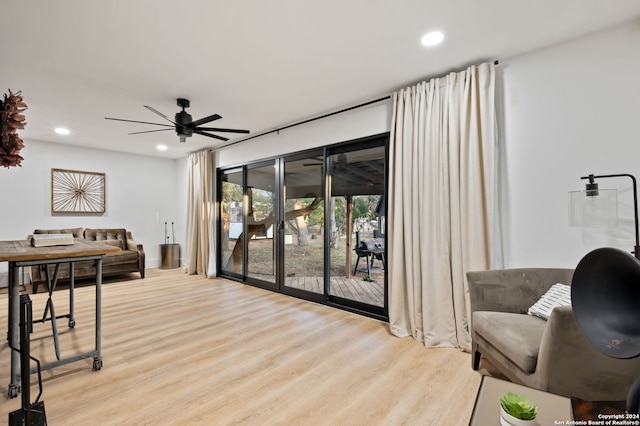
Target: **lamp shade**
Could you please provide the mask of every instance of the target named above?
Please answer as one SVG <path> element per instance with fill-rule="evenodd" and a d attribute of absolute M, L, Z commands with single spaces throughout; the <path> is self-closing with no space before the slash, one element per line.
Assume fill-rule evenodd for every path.
<path fill-rule="evenodd" d="M 570 226 L 618 226 L 618 213 L 617 190 L 613 189 L 601 189 L 597 191 L 597 195 L 593 196 L 591 191 L 585 190 L 569 192 L 569 222 Z"/>
<path fill-rule="evenodd" d="M 603 353 L 609 356 L 622 359 L 640 356 L 640 311 L 637 304 L 640 299 L 640 261 L 630 254 L 619 249 L 606 247 L 594 250 L 583 257 L 575 269 L 572 280 L 571 291 L 572 307 L 577 323 L 588 340 Z"/>

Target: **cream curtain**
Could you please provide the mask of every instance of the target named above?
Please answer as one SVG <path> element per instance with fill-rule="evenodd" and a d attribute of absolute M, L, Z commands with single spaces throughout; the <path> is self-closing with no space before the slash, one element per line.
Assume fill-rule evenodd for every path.
<path fill-rule="evenodd" d="M 189 274 L 197 274 L 209 276 L 214 276 L 216 272 L 214 244 L 214 187 L 213 164 L 212 154 L 209 149 L 193 153 L 188 156 L 188 189 L 187 226 L 186 261 L 185 271 Z"/>
<path fill-rule="evenodd" d="M 494 156 L 495 124 L 494 104 L 495 74 L 494 65 L 485 63 L 401 90 L 393 95 L 394 104 L 391 134 L 389 186 L 390 197 L 388 225 L 389 311 L 391 332 L 398 337 L 412 336 L 427 347 L 454 347 L 470 350 L 468 289 L 465 272 L 474 269 L 487 269 L 491 266 L 494 201 Z"/>

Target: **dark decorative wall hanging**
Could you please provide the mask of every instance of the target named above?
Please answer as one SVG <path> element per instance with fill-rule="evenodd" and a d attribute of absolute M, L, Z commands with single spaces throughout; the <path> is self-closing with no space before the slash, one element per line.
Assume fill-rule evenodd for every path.
<path fill-rule="evenodd" d="M 3 101 L 0 101 L 0 164 L 6 168 L 20 166 L 23 159 L 19 154 L 24 145 L 22 140 L 17 133 L 17 129 L 24 129 L 26 124 L 25 117 L 22 112 L 27 109 L 27 105 L 23 101 L 20 90 L 14 94 L 9 89 L 9 95 L 5 94 Z"/>
<path fill-rule="evenodd" d="M 59 169 L 51 169 L 51 209 L 52 213 L 105 213 L 105 173 L 79 171 Z"/>

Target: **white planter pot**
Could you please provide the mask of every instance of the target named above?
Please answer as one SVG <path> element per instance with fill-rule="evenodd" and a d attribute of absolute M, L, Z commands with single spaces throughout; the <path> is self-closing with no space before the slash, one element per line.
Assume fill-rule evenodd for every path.
<path fill-rule="evenodd" d="M 526 420 L 518 419 L 512 416 L 505 411 L 501 405 L 500 410 L 500 424 L 503 426 L 533 426 L 537 424 L 535 419 L 531 420 Z"/>

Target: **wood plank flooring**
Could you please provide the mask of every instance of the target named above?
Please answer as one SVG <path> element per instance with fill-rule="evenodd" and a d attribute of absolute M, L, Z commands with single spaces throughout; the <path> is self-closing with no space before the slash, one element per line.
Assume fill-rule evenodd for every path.
<path fill-rule="evenodd" d="M 343 277 L 331 277 L 330 282 L 331 294 L 337 296 L 381 307 L 384 307 L 384 288 L 382 283 L 376 282 L 368 282 L 361 279 L 350 279 Z M 322 277 L 287 277 L 285 281 L 285 286 L 295 288 L 321 294 L 324 292 L 324 283 Z"/>
<path fill-rule="evenodd" d="M 387 324 L 365 317 L 226 280 L 184 275 L 180 270 L 149 269 L 146 278 L 119 282 L 108 281 L 103 285 L 102 340 L 104 367 L 98 372 L 92 371 L 90 359 L 43 371 L 44 390 L 43 397 L 49 425 L 435 425 L 467 425 L 482 375 L 471 369 L 470 355 L 454 349 L 425 349 L 423 345 L 409 338 L 399 339 L 390 335 Z M 76 327 L 68 330 L 65 319 L 59 322 L 63 356 L 93 348 L 94 287 L 76 288 Z M 5 341 L 0 347 L 0 424 L 7 420 L 7 413 L 20 408 L 20 398 L 8 399 L 9 349 Z M 32 354 L 46 363 L 55 359 L 49 323 L 36 325 L 32 338 Z M 59 289 L 54 295 L 57 313 L 65 313 L 68 292 Z M 7 293 L 0 295 L 0 331 L 7 328 Z M 42 314 L 47 294 L 32 295 L 35 318 Z"/>

